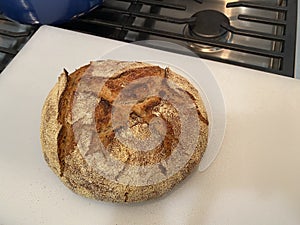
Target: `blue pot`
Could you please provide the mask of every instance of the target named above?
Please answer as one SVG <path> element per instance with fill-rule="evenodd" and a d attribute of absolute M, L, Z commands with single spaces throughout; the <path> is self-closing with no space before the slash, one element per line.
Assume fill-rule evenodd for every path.
<path fill-rule="evenodd" d="M 83 14 L 89 11 L 102 3 L 103 0 L 0 0 L 0 10 L 5 16 L 21 23 L 30 24 L 58 24 L 69 20 L 75 17 Z"/>

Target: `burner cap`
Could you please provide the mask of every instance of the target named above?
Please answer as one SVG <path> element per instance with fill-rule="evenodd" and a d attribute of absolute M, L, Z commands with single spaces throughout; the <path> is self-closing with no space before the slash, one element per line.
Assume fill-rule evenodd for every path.
<path fill-rule="evenodd" d="M 190 24 L 189 23 L 189 28 L 192 34 L 193 34 L 200 37 L 207 38 L 217 38 L 227 33 L 227 30 L 222 27 L 221 24 L 225 23 L 229 25 L 230 25 L 230 21 L 229 20 L 223 13 L 213 10 L 204 10 L 198 12 L 192 16 L 192 18 L 196 18 L 196 21 Z"/>

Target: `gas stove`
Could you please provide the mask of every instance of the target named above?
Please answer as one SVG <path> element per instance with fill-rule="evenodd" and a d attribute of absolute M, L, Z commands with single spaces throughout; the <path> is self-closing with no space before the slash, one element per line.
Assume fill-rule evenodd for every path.
<path fill-rule="evenodd" d="M 254 1 L 194 0 L 180 1 L 138 0 L 132 1 L 126 0 L 106 1 L 103 6 L 76 21 L 63 25 L 62 27 L 94 34 L 124 41 L 133 42 L 144 40 L 162 40 L 179 44 L 191 49 L 200 57 L 283 75 L 293 77 L 294 73 L 296 36 L 297 0 L 260 0 Z M 155 46 L 150 46 L 164 49 L 170 51 L 177 51 L 173 49 L 167 49 L 162 46 Z"/>
<path fill-rule="evenodd" d="M 254 1 L 214 0 L 188 0 L 184 1 L 174 0 L 106 0 L 103 5 L 83 16 L 61 25 L 59 27 L 132 43 L 138 43 L 147 40 L 157 40 L 175 43 L 185 47 L 190 50 L 199 57 L 273 73 L 290 77 L 295 77 L 295 62 L 297 15 L 297 0 L 258 0 Z M 186 51 L 170 48 L 171 45 L 154 44 L 160 42 L 143 42 L 142 43 L 151 47 L 182 54 L 190 54 L 191 51 Z"/>
<path fill-rule="evenodd" d="M 7 65 L 16 55 L 24 45 L 30 38 L 34 33 L 36 31 L 36 27 L 32 27 L 34 26 L 20 24 L 16 22 L 10 20 L 0 15 L 0 73 Z"/>

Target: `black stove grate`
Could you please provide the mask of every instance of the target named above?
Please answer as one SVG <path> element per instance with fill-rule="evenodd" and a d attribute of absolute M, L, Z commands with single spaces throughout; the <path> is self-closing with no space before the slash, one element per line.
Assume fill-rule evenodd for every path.
<path fill-rule="evenodd" d="M 19 23 L 12 21 L 1 15 L 0 16 L 0 74 L 4 69 L 20 50 L 33 34 L 36 30 L 38 28 L 33 26 L 20 24 Z"/>
<path fill-rule="evenodd" d="M 198 53 L 200 57 L 251 68 L 283 75 L 293 77 L 294 73 L 296 34 L 297 0 L 284 0 L 281 5 L 269 5 L 255 2 L 248 1 L 228 2 L 226 8 L 243 7 L 277 12 L 281 14 L 280 20 L 244 14 L 238 15 L 238 19 L 242 21 L 280 26 L 283 31 L 282 35 L 271 34 L 247 29 L 242 29 L 226 24 L 220 25 L 225 29 L 232 34 L 245 36 L 260 39 L 274 41 L 279 48 L 272 50 L 243 45 L 235 43 L 224 42 L 212 39 L 204 39 L 187 36 L 183 34 L 154 28 L 152 25 L 157 21 L 162 21 L 166 23 L 179 24 L 189 24 L 194 22 L 194 18 L 179 18 L 161 15 L 160 14 L 161 9 L 166 8 L 181 11 L 187 10 L 184 2 L 181 4 L 168 3 L 167 1 L 155 0 L 116 0 L 115 2 L 121 4 L 127 3 L 128 7 L 119 8 L 117 3 L 113 6 L 104 4 L 103 6 L 99 7 L 90 13 L 71 22 L 63 25 L 61 27 L 69 29 L 124 41 L 133 41 L 131 40 L 126 40 L 126 35 L 130 32 L 135 32 L 139 33 L 139 40 L 144 34 L 145 39 L 149 35 L 187 42 L 191 42 L 203 45 L 207 45 L 211 46 L 269 58 L 277 62 L 278 66 L 276 68 L 253 65 L 246 62 L 239 62 L 228 59 L 215 57 L 214 54 Z M 146 21 L 141 25 L 137 25 L 133 22 L 138 18 L 142 18 Z M 145 5 L 151 8 L 148 13 L 141 10 Z"/>

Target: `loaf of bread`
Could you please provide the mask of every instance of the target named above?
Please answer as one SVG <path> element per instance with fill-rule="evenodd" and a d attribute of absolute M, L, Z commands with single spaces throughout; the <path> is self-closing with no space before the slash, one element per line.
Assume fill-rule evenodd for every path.
<path fill-rule="evenodd" d="M 109 60 L 92 62 L 70 74 L 66 70 L 61 74 L 56 84 L 50 92 L 43 106 L 41 122 L 41 141 L 44 157 L 49 166 L 65 185 L 76 193 L 86 197 L 104 201 L 119 202 L 138 202 L 158 197 L 170 190 L 178 183 L 188 176 L 199 163 L 207 145 L 208 135 L 208 118 L 204 104 L 196 88 L 186 79 L 169 69 L 141 62 L 129 62 Z"/>

